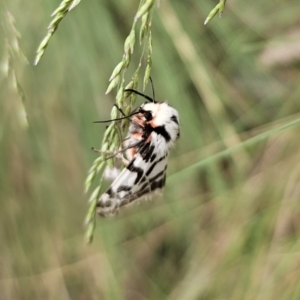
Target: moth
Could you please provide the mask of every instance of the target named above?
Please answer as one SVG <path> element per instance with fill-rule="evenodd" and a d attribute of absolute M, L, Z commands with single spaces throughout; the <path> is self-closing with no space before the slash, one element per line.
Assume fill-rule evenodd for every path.
<path fill-rule="evenodd" d="M 166 180 L 166 174 L 168 157 L 171 149 L 180 135 L 179 120 L 179 116 L 178 111 L 166 102 L 156 101 L 153 86 L 152 84 L 153 98 L 148 96 L 133 89 L 126 89 L 125 92 L 133 92 L 143 97 L 147 100 L 129 115 L 124 117 L 130 119 L 130 124 L 127 136 L 123 145 L 123 149 L 126 154 L 127 161 L 123 159 L 125 167 L 112 183 L 108 190 L 100 196 L 97 202 L 97 211 L 100 216 L 111 216 L 117 213 L 120 208 L 143 199 L 151 198 L 153 194 L 159 192 L 164 187 Z"/>

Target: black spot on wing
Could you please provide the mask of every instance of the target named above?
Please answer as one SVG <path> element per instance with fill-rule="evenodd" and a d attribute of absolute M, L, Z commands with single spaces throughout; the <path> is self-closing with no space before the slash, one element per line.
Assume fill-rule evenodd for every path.
<path fill-rule="evenodd" d="M 131 187 L 130 186 L 122 185 L 118 187 L 120 188 L 117 189 L 117 192 L 126 191 L 124 192 L 129 191 L 131 190 Z"/>
<path fill-rule="evenodd" d="M 175 122 L 177 124 L 179 124 L 178 119 L 174 114 L 171 118 L 171 120 Z"/>
<path fill-rule="evenodd" d="M 132 172 L 136 172 L 137 173 L 137 177 L 136 178 L 134 184 L 137 184 L 142 177 L 144 172 L 142 171 L 144 170 L 138 167 L 134 166 L 134 163 L 135 159 L 133 159 L 128 165 L 126 168 L 130 171 Z"/>
<path fill-rule="evenodd" d="M 151 191 L 149 186 L 143 190 L 141 190 L 136 193 L 136 197 L 130 200 L 130 202 L 131 202 L 149 193 L 151 192 L 149 191 Z"/>
<path fill-rule="evenodd" d="M 151 162 L 153 162 L 155 159 L 157 155 L 155 153 L 151 156 L 150 161 Z"/>
<path fill-rule="evenodd" d="M 106 193 L 110 196 L 111 196 L 112 192 L 112 190 L 113 189 L 109 188 Z"/>
<path fill-rule="evenodd" d="M 140 182 L 141 183 L 145 182 L 146 180 L 146 176 L 143 176 Z"/>
<path fill-rule="evenodd" d="M 164 137 L 167 142 L 170 141 L 171 138 L 169 134 L 166 130 L 164 125 L 159 126 L 155 127 L 151 130 L 157 133 L 158 134 L 159 134 Z"/>
<path fill-rule="evenodd" d="M 146 143 L 140 148 L 139 153 L 145 161 L 146 162 L 148 162 L 150 159 L 153 153 L 155 147 L 149 143 Z"/>
<path fill-rule="evenodd" d="M 157 181 L 153 181 L 151 184 L 151 191 L 153 191 L 159 188 L 162 188 L 165 184 L 165 177 L 162 179 Z"/>
<path fill-rule="evenodd" d="M 142 191 L 147 188 L 149 184 L 147 183 L 146 183 L 142 185 L 140 189 L 140 191 Z"/>
<path fill-rule="evenodd" d="M 154 181 L 160 177 L 165 173 L 165 170 L 164 170 L 160 172 L 153 177 L 149 179 L 149 182 L 153 182 Z"/>
<path fill-rule="evenodd" d="M 153 170 L 157 163 L 158 162 L 156 162 L 152 163 L 152 164 L 146 173 L 146 176 L 149 176 Z"/>
<path fill-rule="evenodd" d="M 159 159 L 156 161 L 154 161 L 146 173 L 146 176 L 149 176 L 157 164 L 162 161 L 162 160 L 166 158 L 166 156 L 167 155 L 163 156 Z"/>
<path fill-rule="evenodd" d="M 129 163 L 126 168 L 129 170 L 131 170 L 131 169 L 133 166 L 135 159 L 132 159 Z"/>
<path fill-rule="evenodd" d="M 163 178 L 163 184 L 162 182 L 163 186 L 165 186 L 166 180 L 166 173 Z"/>

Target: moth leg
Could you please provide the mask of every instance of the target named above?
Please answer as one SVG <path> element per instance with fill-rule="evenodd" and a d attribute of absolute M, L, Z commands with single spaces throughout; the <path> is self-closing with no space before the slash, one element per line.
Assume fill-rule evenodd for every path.
<path fill-rule="evenodd" d="M 122 152 L 118 151 L 102 151 L 97 149 L 93 147 L 92 146 L 92 151 L 93 151 L 100 154 L 107 154 L 111 155 L 110 157 L 106 158 L 106 160 L 111 158 L 115 158 L 122 162 L 126 167 L 129 163 L 129 162 L 122 154 Z"/>
<path fill-rule="evenodd" d="M 128 160 L 122 155 L 123 154 L 119 152 L 118 154 L 117 152 L 115 157 L 121 161 L 125 166 L 125 167 L 129 164 L 129 160 Z"/>
<path fill-rule="evenodd" d="M 91 150 L 97 153 L 98 153 L 102 154 L 106 152 L 107 151 L 102 151 L 93 147 L 91 147 Z"/>

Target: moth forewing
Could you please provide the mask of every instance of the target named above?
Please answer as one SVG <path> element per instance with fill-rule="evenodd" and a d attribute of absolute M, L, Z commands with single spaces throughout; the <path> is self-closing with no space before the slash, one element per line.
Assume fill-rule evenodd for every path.
<path fill-rule="evenodd" d="M 164 187 L 166 179 L 166 173 L 168 156 L 171 148 L 179 137 L 179 116 L 177 110 L 165 102 L 153 102 L 149 103 L 143 103 L 133 116 L 129 127 L 125 145 L 127 149 L 127 157 L 129 161 L 126 166 L 112 183 L 109 189 L 98 198 L 97 208 L 97 212 L 102 216 L 114 215 L 119 209 L 119 208 L 146 198 L 154 193 L 159 191 Z"/>

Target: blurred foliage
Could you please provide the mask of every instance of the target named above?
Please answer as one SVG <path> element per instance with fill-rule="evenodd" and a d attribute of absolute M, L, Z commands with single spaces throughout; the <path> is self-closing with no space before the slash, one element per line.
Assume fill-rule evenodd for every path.
<path fill-rule="evenodd" d="M 87 197 L 83 193 L 83 183 L 89 168 L 96 156 L 89 148 L 100 145 L 105 127 L 91 122 L 107 118 L 114 102 L 113 92 L 105 96 L 109 77 L 122 56 L 124 40 L 130 32 L 138 1 L 82 1 L 61 23 L 39 64 L 33 67 L 36 49 L 44 34 L 52 11 L 59 5 L 59 1 L 12 1 L 1 2 L 0 12 L 9 11 L 14 18 L 20 47 L 30 63 L 24 66 L 17 55 L 12 56 L 14 71 L 24 94 L 23 98 L 29 124 L 27 128 L 19 125 L 17 113 L 20 96 L 12 87 L 12 77 L 3 76 L 8 41 L 14 40 L 9 30 L 0 35 L 1 74 L 0 79 L 0 199 L 1 203 L 0 222 L 0 299 L 171 299 L 177 300 L 253 299 L 260 300 L 277 299 L 296 300 L 300 298 L 299 237 L 300 221 L 300 142 L 298 138 L 300 111 L 299 63 L 300 59 L 299 1 L 240 1 L 227 1 L 221 20 L 215 17 L 205 27 L 203 23 L 216 1 L 160 1 L 160 8 L 155 8 L 152 26 L 153 51 L 151 75 L 155 83 L 157 99 L 166 99 L 179 111 L 181 118 L 181 138 L 171 156 L 164 198 L 123 209 L 115 219 L 98 219 L 93 245 L 86 246 L 83 241 Z M 139 57 L 132 56 L 131 66 L 127 72 L 128 81 L 139 62 Z M 1 14 L 1 27 L 10 26 Z"/>

